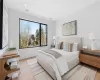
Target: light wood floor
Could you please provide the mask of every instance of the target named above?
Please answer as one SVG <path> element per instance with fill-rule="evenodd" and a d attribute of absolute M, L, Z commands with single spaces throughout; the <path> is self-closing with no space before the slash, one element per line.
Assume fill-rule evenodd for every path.
<path fill-rule="evenodd" d="M 31 70 L 27 63 L 27 59 L 23 60 L 22 60 L 19 62 L 20 66 L 20 73 L 18 78 L 16 79 L 12 79 L 15 80 L 35 80 L 35 77 L 32 75 Z M 100 69 L 99 69 L 96 74 L 96 79 L 94 80 L 100 80 Z"/>
<path fill-rule="evenodd" d="M 27 59 L 23 60 L 22 59 L 19 63 L 20 67 L 20 73 L 18 78 L 12 80 L 35 80 L 34 76 L 32 75 L 31 70 L 27 63 Z"/>
<path fill-rule="evenodd" d="M 100 80 L 100 68 L 97 72 L 96 76 L 96 80 Z"/>

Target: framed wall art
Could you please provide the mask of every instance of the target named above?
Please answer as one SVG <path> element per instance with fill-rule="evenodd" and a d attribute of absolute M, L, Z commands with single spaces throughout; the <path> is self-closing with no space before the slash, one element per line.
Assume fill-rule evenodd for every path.
<path fill-rule="evenodd" d="M 76 35 L 77 33 L 77 21 L 75 20 L 76 21 L 67 22 L 69 23 L 64 23 L 62 27 L 62 34 L 63 36 Z"/>

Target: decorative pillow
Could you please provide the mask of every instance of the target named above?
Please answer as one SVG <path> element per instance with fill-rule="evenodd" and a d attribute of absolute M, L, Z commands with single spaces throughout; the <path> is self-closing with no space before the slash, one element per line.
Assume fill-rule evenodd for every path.
<path fill-rule="evenodd" d="M 60 49 L 63 49 L 63 42 L 61 42 L 59 43 Z"/>
<path fill-rule="evenodd" d="M 68 52 L 72 52 L 73 48 L 73 43 L 71 43 L 65 42 L 63 45 L 63 50 Z"/>
<path fill-rule="evenodd" d="M 57 44 L 55 46 L 56 49 L 63 49 L 63 42 L 61 42 Z"/>
<path fill-rule="evenodd" d="M 69 43 L 69 52 L 72 52 L 73 48 L 73 43 Z"/>
<path fill-rule="evenodd" d="M 69 50 L 69 45 L 68 47 L 69 43 L 68 42 L 64 42 L 63 45 L 63 50 L 68 52 Z"/>
<path fill-rule="evenodd" d="M 59 44 L 56 43 L 55 48 L 58 49 L 59 49 Z"/>
<path fill-rule="evenodd" d="M 79 47 L 78 43 L 73 43 L 73 46 L 72 51 L 78 51 L 78 47 Z"/>

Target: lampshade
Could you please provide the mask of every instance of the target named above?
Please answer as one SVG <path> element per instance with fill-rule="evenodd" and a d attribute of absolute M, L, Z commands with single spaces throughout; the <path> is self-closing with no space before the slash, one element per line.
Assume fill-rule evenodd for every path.
<path fill-rule="evenodd" d="M 54 37 L 53 35 L 53 39 L 56 39 L 55 35 Z"/>
<path fill-rule="evenodd" d="M 87 34 L 89 35 L 89 39 L 92 40 L 96 39 L 94 34 L 92 33 Z"/>

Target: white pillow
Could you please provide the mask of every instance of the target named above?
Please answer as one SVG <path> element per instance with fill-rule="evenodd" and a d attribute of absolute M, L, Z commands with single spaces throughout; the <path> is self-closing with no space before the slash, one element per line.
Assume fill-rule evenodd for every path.
<path fill-rule="evenodd" d="M 68 52 L 69 50 L 69 43 L 67 42 L 63 42 L 63 50 Z"/>
<path fill-rule="evenodd" d="M 72 51 L 78 51 L 78 43 L 73 43 L 73 46 Z"/>
<path fill-rule="evenodd" d="M 63 49 L 63 42 L 58 42 L 60 43 L 56 43 L 55 48 L 58 49 Z"/>
<path fill-rule="evenodd" d="M 78 51 L 78 43 L 76 43 L 64 42 L 63 45 L 63 50 L 69 52 Z"/>
<path fill-rule="evenodd" d="M 58 49 L 60 48 L 58 43 L 57 45 L 56 43 L 55 48 Z"/>

